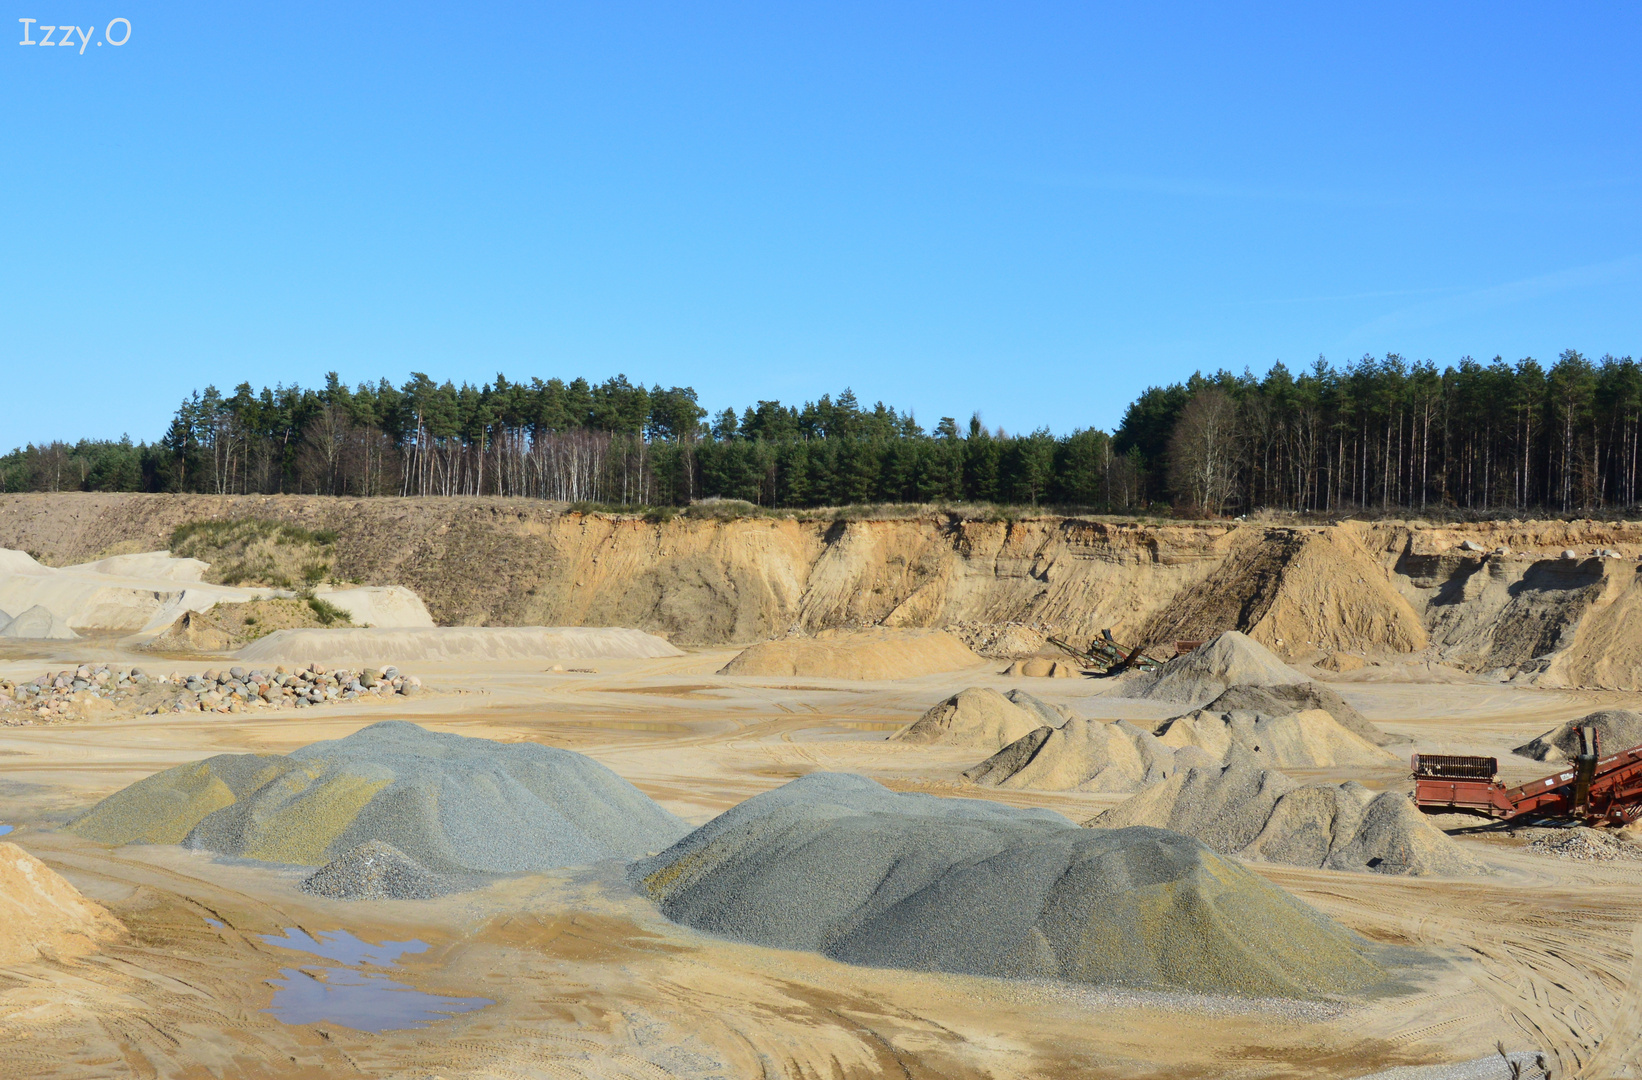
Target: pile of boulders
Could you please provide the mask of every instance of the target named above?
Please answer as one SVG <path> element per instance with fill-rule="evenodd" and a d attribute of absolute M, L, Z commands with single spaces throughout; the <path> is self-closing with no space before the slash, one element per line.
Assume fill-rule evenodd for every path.
<path fill-rule="evenodd" d="M 203 712 L 232 713 L 249 709 L 302 708 L 366 697 L 377 698 L 420 693 L 422 681 L 391 666 L 356 671 L 315 664 L 295 670 L 282 665 L 270 670 L 234 667 L 195 674 L 150 675 L 141 668 L 106 665 L 83 665 L 23 681 L 0 679 L 0 722 L 12 726 L 116 712 L 149 715 L 165 712 Z"/>
<path fill-rule="evenodd" d="M 140 704 L 144 698 L 163 692 L 163 680 L 149 676 L 140 668 L 103 665 L 82 665 L 54 673 L 49 672 L 27 681 L 0 680 L 0 715 L 10 714 L 6 722 L 16 724 L 14 717 L 18 714 L 47 718 L 85 711 L 86 705 L 107 709 Z"/>
<path fill-rule="evenodd" d="M 196 676 L 187 676 L 172 711 L 199 711 L 232 712 L 248 708 L 302 708 L 371 696 L 414 695 L 421 690 L 421 682 L 416 676 L 404 676 L 393 666 L 357 671 L 314 664 L 294 671 L 282 664 L 269 671 L 239 667 L 208 671 Z"/>

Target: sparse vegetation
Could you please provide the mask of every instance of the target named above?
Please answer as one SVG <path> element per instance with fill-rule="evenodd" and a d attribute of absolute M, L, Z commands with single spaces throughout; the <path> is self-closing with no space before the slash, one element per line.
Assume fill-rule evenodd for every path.
<path fill-rule="evenodd" d="M 174 555 L 201 559 L 212 564 L 205 579 L 219 584 L 258 586 L 286 589 L 316 585 L 329 577 L 335 564 L 336 531 L 327 529 L 316 530 L 263 517 L 189 522 L 174 529 L 169 546 Z"/>
<path fill-rule="evenodd" d="M 336 624 L 351 625 L 351 618 L 347 611 L 321 598 L 309 596 L 306 602 L 321 626 L 331 626 Z"/>

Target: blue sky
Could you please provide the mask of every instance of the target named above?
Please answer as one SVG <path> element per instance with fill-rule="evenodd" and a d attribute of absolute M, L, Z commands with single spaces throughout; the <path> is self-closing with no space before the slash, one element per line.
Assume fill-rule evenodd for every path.
<path fill-rule="evenodd" d="M 1642 101 L 1637 79 L 1642 9 L 1633 4 L 1268 6 L 993 4 L 200 5 L 13 0 L 0 76 L 8 129 L 0 163 L 0 364 L 6 375 L 0 446 L 53 437 L 158 437 L 180 397 L 205 383 L 402 379 L 414 369 L 454 381 L 583 375 L 696 386 L 709 408 L 839 391 L 911 408 L 925 424 L 975 411 L 1006 429 L 1112 427 L 1139 389 L 1203 370 L 1398 352 L 1416 360 L 1642 352 Z M 20 17 L 105 30 L 116 15 L 131 21 L 124 46 L 22 47 Z"/>

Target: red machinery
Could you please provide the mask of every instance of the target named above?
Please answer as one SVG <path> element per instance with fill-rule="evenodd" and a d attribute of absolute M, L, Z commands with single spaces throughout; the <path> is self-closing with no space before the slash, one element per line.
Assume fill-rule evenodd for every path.
<path fill-rule="evenodd" d="M 1606 758 L 1599 758 L 1596 732 L 1588 727 L 1580 729 L 1581 751 L 1567 770 L 1509 789 L 1497 778 L 1497 758 L 1448 755 L 1416 754 L 1412 760 L 1416 806 L 1426 812 L 1470 812 L 1505 821 L 1527 816 L 1578 819 L 1591 823 L 1623 824 L 1642 816 L 1642 744 Z"/>

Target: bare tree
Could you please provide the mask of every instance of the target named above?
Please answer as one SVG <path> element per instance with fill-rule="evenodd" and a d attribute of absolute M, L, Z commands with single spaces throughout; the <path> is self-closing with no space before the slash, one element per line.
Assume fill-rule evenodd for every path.
<path fill-rule="evenodd" d="M 1170 483 L 1189 507 L 1212 516 L 1220 515 L 1236 490 L 1241 450 L 1237 403 L 1218 387 L 1208 387 L 1195 394 L 1182 411 L 1172 431 L 1169 447 Z"/>

